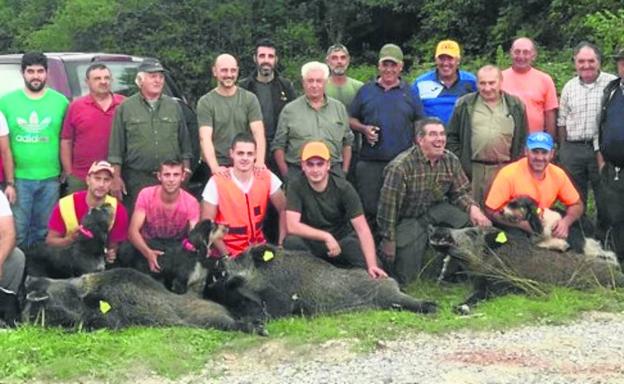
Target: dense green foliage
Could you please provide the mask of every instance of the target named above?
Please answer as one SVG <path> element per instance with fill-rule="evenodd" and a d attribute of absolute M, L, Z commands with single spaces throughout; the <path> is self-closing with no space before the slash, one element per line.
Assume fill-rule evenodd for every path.
<path fill-rule="evenodd" d="M 596 41 L 608 54 L 624 42 L 624 10 L 619 0 L 578 0 L 573 2 L 557 0 L 353 0 L 348 2 L 321 0 L 304 1 L 292 0 L 144 0 L 0 0 L 0 52 L 13 52 L 37 49 L 48 51 L 97 51 L 120 52 L 159 57 L 169 66 L 191 96 L 195 98 L 210 88 L 210 66 L 215 56 L 222 52 L 229 52 L 241 57 L 242 72 L 246 73 L 252 68 L 251 53 L 258 37 L 272 37 L 279 46 L 283 69 L 291 78 L 297 78 L 297 69 L 304 60 L 323 58 L 323 49 L 334 42 L 341 41 L 349 46 L 358 65 L 374 65 L 377 50 L 384 43 L 390 41 L 400 44 L 406 53 L 406 63 L 413 66 L 411 73 L 419 72 L 431 60 L 434 46 L 442 38 L 455 38 L 463 44 L 465 57 L 464 62 L 473 68 L 487 62 L 499 62 L 514 36 L 525 35 L 534 38 L 542 48 L 541 65 L 553 72 L 559 86 L 570 76 L 569 61 L 571 47 L 583 39 Z M 551 68 L 549 62 L 566 63 Z M 369 66 L 361 74 L 372 73 Z"/>

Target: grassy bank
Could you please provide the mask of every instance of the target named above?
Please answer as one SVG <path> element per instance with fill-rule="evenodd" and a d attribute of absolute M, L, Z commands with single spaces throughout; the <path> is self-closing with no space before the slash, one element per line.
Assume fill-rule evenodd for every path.
<path fill-rule="evenodd" d="M 216 353 L 224 351 L 238 351 L 265 342 L 264 338 L 237 333 L 178 328 L 157 329 L 137 328 L 122 331 L 70 332 L 26 326 L 16 330 L 0 332 L 0 383 L 26 382 L 36 379 L 46 382 L 90 378 L 119 383 L 124 376 L 147 372 L 170 378 L 197 371 Z M 508 296 L 493 300 L 478 307 L 473 316 L 461 317 L 452 313 L 451 306 L 462 300 L 469 291 L 468 285 L 439 286 L 433 283 L 414 283 L 408 292 L 417 297 L 437 300 L 441 307 L 440 313 L 432 316 L 421 316 L 406 312 L 370 311 L 312 318 L 291 318 L 274 321 L 268 324 L 269 337 L 291 345 L 322 342 L 330 339 L 345 338 L 358 340 L 361 347 L 365 349 L 375 344 L 377 340 L 396 338 L 417 332 L 438 333 L 461 329 L 501 329 L 532 323 L 558 324 L 573 318 L 580 312 L 589 310 L 624 311 L 624 290 L 581 292 L 558 288 L 545 297 Z"/>

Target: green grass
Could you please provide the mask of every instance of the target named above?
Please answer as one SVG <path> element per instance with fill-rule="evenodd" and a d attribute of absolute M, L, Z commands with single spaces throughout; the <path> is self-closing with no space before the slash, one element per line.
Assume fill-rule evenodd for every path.
<path fill-rule="evenodd" d="M 79 378 L 95 378 L 116 382 L 138 373 L 147 372 L 170 378 L 198 371 L 216 353 L 223 351 L 237 352 L 259 344 L 267 340 L 261 337 L 219 331 L 177 328 L 158 329 L 148 328 L 135 328 L 122 331 L 71 332 L 27 326 L 0 334 L 0 383 L 29 381 L 33 379 L 48 381 L 75 380 Z M 432 299 L 440 303 L 440 312 L 434 315 L 416 315 L 406 312 L 382 311 L 368 311 L 310 318 L 288 318 L 270 322 L 267 327 L 272 339 L 276 339 L 288 346 L 294 346 L 343 338 L 357 341 L 357 346 L 363 349 L 372 348 L 378 340 L 397 338 L 420 332 L 439 333 L 462 329 L 489 330 L 503 329 L 528 324 L 558 324 L 574 318 L 581 312 L 591 310 L 624 311 L 624 291 L 598 290 L 586 293 L 556 287 L 547 297 L 529 297 L 513 295 L 495 299 L 477 306 L 472 316 L 464 317 L 453 314 L 450 308 L 469 294 L 469 286 L 461 284 L 440 286 L 428 281 L 412 284 L 408 292 L 416 297 Z"/>

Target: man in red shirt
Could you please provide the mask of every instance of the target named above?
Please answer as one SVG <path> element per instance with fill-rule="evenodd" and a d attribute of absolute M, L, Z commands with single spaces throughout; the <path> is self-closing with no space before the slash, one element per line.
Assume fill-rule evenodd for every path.
<path fill-rule="evenodd" d="M 67 190 L 69 194 L 87 188 L 85 181 L 89 167 L 94 161 L 107 158 L 110 133 L 116 108 L 125 99 L 122 95 L 111 93 L 112 78 L 110 69 L 102 63 L 94 63 L 87 68 L 85 82 L 89 89 L 89 94 L 76 99 L 69 105 L 64 121 L 61 137 L 61 146 L 60 155 L 64 174 L 67 181 Z"/>
<path fill-rule="evenodd" d="M 115 259 L 119 244 L 127 239 L 128 225 L 128 216 L 125 207 L 115 198 L 109 195 L 114 173 L 112 165 L 106 161 L 97 161 L 92 164 L 87 173 L 86 181 L 87 191 L 80 191 L 64 197 L 54 206 L 48 225 L 48 231 L 46 242 L 49 246 L 61 247 L 70 245 L 75 241 L 78 235 L 79 223 L 83 216 L 87 214 L 90 208 L 100 206 L 108 202 L 113 207 L 115 211 L 109 231 L 107 251 L 107 262 L 112 263 Z"/>

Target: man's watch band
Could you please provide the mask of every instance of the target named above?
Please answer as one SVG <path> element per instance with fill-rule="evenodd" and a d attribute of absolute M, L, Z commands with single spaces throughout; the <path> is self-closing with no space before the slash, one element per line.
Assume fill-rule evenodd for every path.
<path fill-rule="evenodd" d="M 5 182 L 6 186 L 10 186 L 13 187 L 15 186 L 15 182 L 13 181 L 7 181 Z"/>

